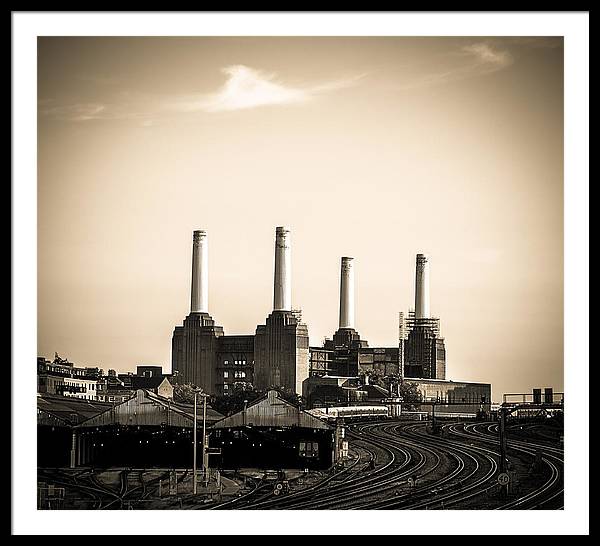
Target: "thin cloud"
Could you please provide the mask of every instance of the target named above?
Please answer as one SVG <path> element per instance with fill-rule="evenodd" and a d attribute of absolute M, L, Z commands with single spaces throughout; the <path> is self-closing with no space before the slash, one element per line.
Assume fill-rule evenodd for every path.
<path fill-rule="evenodd" d="M 449 68 L 444 71 L 432 72 L 411 78 L 411 80 L 400 86 L 400 89 L 405 90 L 444 84 L 455 81 L 496 72 L 512 65 L 514 60 L 509 50 L 492 47 L 488 42 L 478 42 L 463 46 L 458 50 L 448 53 Z"/>
<path fill-rule="evenodd" d="M 277 80 L 275 74 L 270 74 L 242 65 L 234 65 L 221 69 L 228 79 L 217 92 L 203 95 L 182 95 L 170 97 L 162 97 L 140 94 L 121 93 L 113 96 L 111 101 L 105 103 L 97 102 L 85 102 L 66 105 L 56 105 L 52 99 L 41 99 L 38 106 L 40 115 L 59 121 L 76 122 L 86 122 L 94 120 L 137 120 L 145 127 L 149 127 L 162 118 L 184 113 L 199 112 L 219 112 L 241 110 L 271 105 L 295 104 L 309 101 L 320 95 L 354 85 L 366 74 L 325 82 L 310 86 L 289 86 Z"/>
<path fill-rule="evenodd" d="M 170 105 L 173 109 L 189 112 L 199 111 L 210 112 L 216 112 L 240 110 L 264 106 L 302 103 L 311 100 L 318 95 L 353 85 L 365 75 L 357 76 L 352 78 L 303 87 L 295 87 L 284 84 L 276 79 L 276 75 L 267 73 L 242 65 L 234 65 L 223 68 L 222 72 L 227 75 L 227 80 L 217 92 L 178 102 Z"/>
<path fill-rule="evenodd" d="M 80 104 L 77 104 L 61 106 L 47 107 L 40 110 L 40 114 L 57 120 L 78 122 L 104 118 L 106 114 L 106 105 L 98 103 L 84 103 Z"/>
<path fill-rule="evenodd" d="M 78 103 L 66 105 L 54 105 L 54 101 L 48 99 L 44 99 L 39 102 L 39 114 L 54 120 L 79 123 L 97 120 L 137 120 L 148 126 L 147 122 L 153 119 L 152 107 L 148 107 L 144 110 L 138 108 L 134 108 L 130 103 L 102 103 L 98 102 Z"/>
<path fill-rule="evenodd" d="M 477 66 L 486 68 L 488 72 L 502 69 L 512 64 L 513 60 L 512 56 L 508 50 L 493 49 L 488 43 L 475 43 L 463 47 L 462 50 L 468 55 L 472 55 L 476 61 L 474 67 Z"/>

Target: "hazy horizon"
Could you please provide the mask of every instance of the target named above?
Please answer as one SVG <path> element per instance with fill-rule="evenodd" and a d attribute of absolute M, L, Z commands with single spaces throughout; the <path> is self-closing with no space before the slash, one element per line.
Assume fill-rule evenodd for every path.
<path fill-rule="evenodd" d="M 439 38 L 238 37 L 232 38 L 80 38 L 43 37 L 38 39 L 38 354 L 51 358 L 55 351 L 77 364 L 128 371 L 140 364 L 159 364 L 170 371 L 172 331 L 189 312 L 192 231 L 206 229 L 209 240 L 209 312 L 227 334 L 252 334 L 271 312 L 275 227 L 284 224 L 292 230 L 292 307 L 302 309 L 313 347 L 334 334 L 338 324 L 340 256 L 355 257 L 357 330 L 370 346 L 397 346 L 399 312 L 414 307 L 415 254 L 427 253 L 431 260 L 431 312 L 440 319 L 447 347 L 447 379 L 492 382 L 495 401 L 505 392 L 526 392 L 537 386 L 563 390 L 563 43 L 561 38 L 475 37 Z"/>

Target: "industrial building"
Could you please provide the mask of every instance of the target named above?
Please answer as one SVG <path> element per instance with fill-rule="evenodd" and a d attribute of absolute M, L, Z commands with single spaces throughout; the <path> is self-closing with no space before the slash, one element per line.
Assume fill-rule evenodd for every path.
<path fill-rule="evenodd" d="M 193 383 L 213 395 L 228 394 L 239 388 L 253 387 L 257 389 L 281 388 L 303 394 L 310 406 L 310 400 L 338 402 L 358 402 L 361 395 L 351 392 L 368 382 L 368 376 L 386 377 L 390 376 L 423 383 L 425 389 L 428 381 L 436 381 L 440 392 L 452 392 L 457 387 L 451 381 L 445 389 L 441 387 L 446 378 L 446 354 L 445 341 L 440 332 L 440 319 L 431 315 L 429 290 L 430 260 L 424 253 L 416 255 L 415 286 L 415 309 L 400 315 L 398 345 L 388 347 L 369 347 L 367 340 L 362 339 L 355 326 L 354 277 L 354 257 L 341 257 L 339 324 L 337 331 L 319 347 L 309 347 L 308 327 L 303 323 L 300 312 L 291 308 L 291 242 L 289 229 L 277 226 L 275 236 L 274 283 L 273 310 L 263 325 L 258 325 L 254 335 L 225 335 L 222 327 L 217 325 L 208 312 L 208 239 L 206 231 L 195 231 L 193 235 L 191 299 L 190 312 L 181 326 L 176 326 L 172 338 L 172 370 L 177 381 Z M 473 384 L 473 396 L 479 392 L 477 384 Z M 464 389 L 469 383 L 461 382 Z"/>
<path fill-rule="evenodd" d="M 354 284 L 354 258 L 346 257 L 341 258 L 339 327 L 331 339 L 326 339 L 322 347 L 311 347 L 309 377 L 303 384 L 303 395 L 309 406 L 343 403 L 360 403 L 365 401 L 365 391 L 367 400 L 372 400 L 385 393 L 376 393 L 373 385 L 369 385 L 369 376 L 385 377 L 392 376 L 415 383 L 423 400 L 431 400 L 432 395 L 439 400 L 465 401 L 464 411 L 474 412 L 472 404 L 484 399 L 488 408 L 491 401 L 491 384 L 446 381 L 446 354 L 444 338 L 440 335 L 440 320 L 430 314 L 429 277 L 429 257 L 419 253 L 416 258 L 415 285 L 415 309 L 410 311 L 405 319 L 404 313 L 399 313 L 399 338 L 397 347 L 369 347 L 368 342 L 361 338 L 355 327 Z M 450 405 L 440 411 L 452 411 Z"/>
<path fill-rule="evenodd" d="M 326 339 L 322 347 L 311 347 L 310 368 L 310 376 L 323 375 L 344 376 L 348 377 L 375 374 L 381 377 L 392 375 L 409 378 L 446 379 L 446 357 L 444 341 L 440 334 L 439 319 L 430 316 L 429 307 L 429 260 L 424 254 L 418 254 L 416 268 L 415 301 L 415 311 L 409 312 L 408 320 L 404 321 L 404 314 L 400 312 L 399 343 L 394 347 L 369 347 L 368 342 L 362 339 L 355 328 L 354 295 L 354 259 L 350 257 L 341 258 L 339 327 L 331 339 Z"/>
<path fill-rule="evenodd" d="M 216 395 L 226 394 L 236 388 L 250 386 L 261 389 L 277 387 L 301 393 L 302 381 L 308 376 L 309 364 L 308 328 L 301 321 L 301 314 L 291 309 L 291 250 L 290 231 L 285 227 L 277 227 L 275 241 L 275 258 L 273 310 L 263 325 L 258 325 L 254 335 L 227 336 L 208 313 L 208 239 L 205 231 L 195 231 L 193 238 L 191 304 L 190 313 L 185 319 L 182 326 L 175 327 L 172 339 L 172 370 L 177 373 L 178 381 L 189 382 L 201 387 L 207 392 Z"/>

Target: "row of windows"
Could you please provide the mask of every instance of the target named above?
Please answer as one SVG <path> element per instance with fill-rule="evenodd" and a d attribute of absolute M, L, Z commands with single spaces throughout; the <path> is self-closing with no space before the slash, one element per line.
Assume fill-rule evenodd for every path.
<path fill-rule="evenodd" d="M 246 372 L 244 371 L 235 370 L 233 373 L 232 377 L 237 378 L 246 378 Z M 228 371 L 224 371 L 222 376 L 226 379 L 230 377 L 230 372 Z"/>
<path fill-rule="evenodd" d="M 245 360 L 234 360 L 233 363 L 234 365 L 239 366 L 243 366 L 247 365 L 247 361 Z M 230 363 L 229 360 L 224 360 L 222 364 L 226 366 L 231 364 Z"/>

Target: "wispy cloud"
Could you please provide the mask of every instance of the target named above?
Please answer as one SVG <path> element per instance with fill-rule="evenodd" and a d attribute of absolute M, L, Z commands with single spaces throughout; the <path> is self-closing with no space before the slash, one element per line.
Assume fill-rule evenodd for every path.
<path fill-rule="evenodd" d="M 449 65 L 448 69 L 441 71 L 433 71 L 411 78 L 399 88 L 403 89 L 410 89 L 438 85 L 481 75 L 493 73 L 506 68 L 513 64 L 514 60 L 512 55 L 508 50 L 495 47 L 486 42 L 478 42 L 462 46 L 460 49 L 448 53 L 445 64 Z"/>
<path fill-rule="evenodd" d="M 134 94 L 124 91 L 112 95 L 108 101 L 82 102 L 70 104 L 58 104 L 50 99 L 40 100 L 38 106 L 40 115 L 54 120 L 72 122 L 88 122 L 94 120 L 138 120 L 143 127 L 149 127 L 159 120 L 184 113 L 203 112 L 209 113 L 249 109 L 262 106 L 292 104 L 307 102 L 320 95 L 355 85 L 365 74 L 309 85 L 288 85 L 278 80 L 275 74 L 265 72 L 242 65 L 232 65 L 221 70 L 228 77 L 222 87 L 213 93 L 179 95 L 175 96 L 160 96 L 145 94 Z"/>
<path fill-rule="evenodd" d="M 76 121 L 74 122 L 88 121 L 94 119 L 102 119 L 105 115 L 106 105 L 98 103 L 87 103 L 58 106 L 48 106 L 49 101 L 45 101 L 46 106 L 40 108 L 39 114 L 50 117 L 54 119 L 65 121 Z"/>
<path fill-rule="evenodd" d="M 468 55 L 472 56 L 475 62 L 473 63 L 472 68 L 482 68 L 487 72 L 500 70 L 512 64 L 514 59 L 508 50 L 495 49 L 483 41 L 482 43 L 475 43 L 463 47 L 462 51 Z"/>
<path fill-rule="evenodd" d="M 145 126 L 150 126 L 146 122 L 154 117 L 156 108 L 147 102 L 138 104 L 135 108 L 132 104 L 132 101 L 119 102 L 115 100 L 111 102 L 86 102 L 63 105 L 58 105 L 52 100 L 45 99 L 38 102 L 39 115 L 55 120 L 73 122 L 86 122 L 94 120 L 139 120 Z"/>
<path fill-rule="evenodd" d="M 170 107 L 176 110 L 191 112 L 195 111 L 214 112 L 230 111 L 254 108 L 262 106 L 290 104 L 306 102 L 321 94 L 353 85 L 364 75 L 308 86 L 294 86 L 288 85 L 278 80 L 275 74 L 265 72 L 242 65 L 234 65 L 223 68 L 222 72 L 227 76 L 227 80 L 217 92 L 187 98 L 171 103 Z"/>

